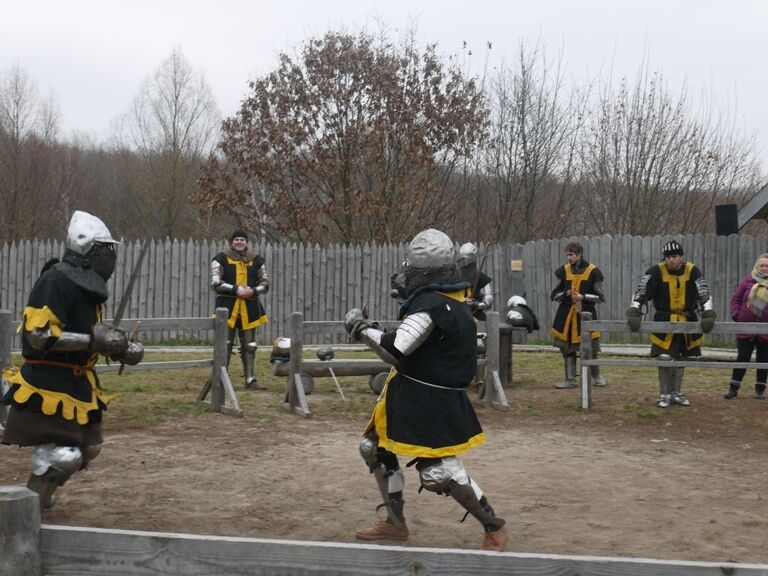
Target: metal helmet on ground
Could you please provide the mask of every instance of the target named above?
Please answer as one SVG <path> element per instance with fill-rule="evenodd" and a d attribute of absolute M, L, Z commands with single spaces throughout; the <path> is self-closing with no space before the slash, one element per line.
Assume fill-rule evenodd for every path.
<path fill-rule="evenodd" d="M 113 239 L 110 232 L 102 220 L 97 217 L 83 211 L 78 210 L 73 213 L 69 225 L 67 235 L 65 242 L 65 248 L 69 249 L 81 255 L 87 255 L 93 246 L 97 244 L 119 244 L 119 242 Z"/>

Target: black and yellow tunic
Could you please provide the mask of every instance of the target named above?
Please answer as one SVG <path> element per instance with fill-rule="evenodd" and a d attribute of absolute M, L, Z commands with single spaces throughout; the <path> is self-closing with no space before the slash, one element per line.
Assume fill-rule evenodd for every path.
<path fill-rule="evenodd" d="M 577 264 L 576 269 L 569 264 L 560 267 L 554 272 L 559 281 L 551 293 L 551 299 L 555 299 L 556 295 L 570 290 L 582 294 L 602 294 L 601 290 L 597 285 L 603 281 L 603 274 L 597 266 L 582 259 Z M 570 298 L 565 298 L 559 302 L 551 330 L 552 335 L 555 339 L 575 346 L 581 342 L 580 327 L 580 315 L 582 311 L 591 313 L 593 319 L 597 319 L 597 315 L 595 303 L 584 300 L 575 304 L 571 302 Z M 600 332 L 592 332 L 592 340 L 600 338 Z"/>
<path fill-rule="evenodd" d="M 401 307 L 401 319 L 418 312 L 427 312 L 435 326 L 426 341 L 408 356 L 403 356 L 394 346 L 395 332 L 383 334 L 381 345 L 400 361 L 399 369 L 393 369 L 375 408 L 367 430 L 375 426 L 380 447 L 396 454 L 416 457 L 435 458 L 457 455 L 485 442 L 485 436 L 465 390 L 476 373 L 476 325 L 469 307 L 463 301 L 467 291 L 441 292 L 426 287 L 416 291 Z"/>
<path fill-rule="evenodd" d="M 110 398 L 100 390 L 98 377 L 93 369 L 99 354 L 88 352 L 48 352 L 35 350 L 22 337 L 22 354 L 24 361 L 20 369 L 9 368 L 4 370 L 4 377 L 12 386 L 1 402 L 11 407 L 2 442 L 7 444 L 34 445 L 50 443 L 82 446 L 101 443 L 101 419 Z M 41 275 L 32 290 L 24 311 L 20 331 L 49 328 L 54 337 L 60 335 L 63 331 L 88 334 L 101 319 L 102 304 L 107 297 L 92 293 L 78 286 L 58 269 L 52 268 Z"/>
<path fill-rule="evenodd" d="M 248 286 L 255 289 L 263 280 L 261 276 L 265 261 L 263 257 L 250 253 L 241 256 L 232 251 L 218 253 L 213 260 L 221 265 L 221 279 L 225 283 L 237 286 Z M 251 330 L 269 321 L 258 295 L 254 294 L 252 298 L 246 299 L 231 295 L 218 293 L 215 302 L 216 307 L 223 307 L 229 310 L 228 324 L 230 328 L 240 327 L 244 330 Z"/>
<path fill-rule="evenodd" d="M 700 269 L 691 262 L 684 262 L 676 271 L 669 271 L 663 261 L 647 270 L 646 274 L 649 278 L 646 285 L 645 297 L 654 303 L 654 321 L 675 322 L 697 322 L 698 289 L 695 282 L 702 277 Z M 683 340 L 683 345 L 681 351 L 682 355 L 693 356 L 700 355 L 700 347 L 703 341 L 703 334 L 691 334 L 655 333 L 650 335 L 650 340 L 653 345 L 652 354 L 657 355 L 664 350 L 669 350 L 675 336 Z"/>

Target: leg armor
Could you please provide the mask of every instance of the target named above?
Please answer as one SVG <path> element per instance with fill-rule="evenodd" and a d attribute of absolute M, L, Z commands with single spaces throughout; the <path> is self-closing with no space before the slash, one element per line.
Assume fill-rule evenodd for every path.
<path fill-rule="evenodd" d="M 599 387 L 604 387 L 606 383 L 605 379 L 600 373 L 600 366 L 594 365 L 596 366 L 590 366 L 590 372 L 592 377 L 594 381 L 594 386 Z"/>
<path fill-rule="evenodd" d="M 476 518 L 484 527 L 487 532 L 493 532 L 503 527 L 506 521 L 496 516 L 479 486 L 470 479 L 462 463 L 456 456 L 435 459 L 420 458 L 415 466 L 419 472 L 422 487 L 430 491 L 451 496 L 470 514 Z"/>
<path fill-rule="evenodd" d="M 229 370 L 229 366 L 231 355 L 232 357 L 235 335 L 236 331 L 235 328 L 228 327 L 227 332 L 227 362 L 226 366 Z"/>
<path fill-rule="evenodd" d="M 359 448 L 361 455 L 368 466 L 375 479 L 384 502 L 377 509 L 383 507 L 387 509 L 387 522 L 399 528 L 406 526 L 403 512 L 404 502 L 402 495 L 404 484 L 404 474 L 399 465 L 397 458 L 394 454 L 378 448 L 378 438 L 374 430 L 362 437 Z"/>
<path fill-rule="evenodd" d="M 657 403 L 658 407 L 668 407 L 671 401 L 673 392 L 675 385 L 676 374 L 677 368 L 660 368 L 658 370 L 660 397 Z"/>
<path fill-rule="evenodd" d="M 685 367 L 680 367 L 675 369 L 674 370 L 674 377 L 672 393 L 672 402 L 682 406 L 690 406 L 690 400 L 686 396 L 681 393 L 682 383 Z"/>
<path fill-rule="evenodd" d="M 51 509 L 55 503 L 54 491 L 66 482 L 72 474 L 81 469 L 83 465 L 83 455 L 80 449 L 76 447 L 55 446 L 51 444 L 37 446 L 34 448 L 31 457 L 31 472 L 26 487 L 39 494 L 41 509 Z"/>
<path fill-rule="evenodd" d="M 555 387 L 559 389 L 573 388 L 577 387 L 576 378 L 577 373 L 576 362 L 576 354 L 570 354 L 565 356 L 564 355 L 565 380 L 561 382 L 556 383 Z"/>
<path fill-rule="evenodd" d="M 256 378 L 254 374 L 254 364 L 255 354 L 257 346 L 255 337 L 256 333 L 254 328 L 249 330 L 239 330 L 238 335 L 240 343 L 240 351 L 243 367 L 245 379 L 245 387 L 253 389 L 263 389 L 258 387 Z"/>

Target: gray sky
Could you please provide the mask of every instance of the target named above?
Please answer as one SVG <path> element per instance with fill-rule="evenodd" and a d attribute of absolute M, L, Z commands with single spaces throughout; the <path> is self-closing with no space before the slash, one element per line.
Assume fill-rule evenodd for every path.
<path fill-rule="evenodd" d="M 225 116 L 236 111 L 247 90 L 247 80 L 272 70 L 279 52 L 292 50 L 302 39 L 323 34 L 327 29 L 376 30 L 380 20 L 393 30 L 403 30 L 415 24 L 420 42 L 435 42 L 445 55 L 459 53 L 465 40 L 473 53 L 470 64 L 479 71 L 487 57 L 491 67 L 514 57 L 521 41 L 543 41 L 550 59 L 562 49 L 568 73 L 577 79 L 592 77 L 613 68 L 615 78 L 626 75 L 633 79 L 644 58 L 667 78 L 670 87 L 677 92 L 685 82 L 694 105 L 706 94 L 726 113 L 737 116 L 740 127 L 748 134 L 755 133 L 764 172 L 768 172 L 768 76 L 765 63 L 768 2 L 761 0 L 646 0 L 642 3 L 614 0 L 497 0 L 386 0 L 283 0 L 270 2 L 253 0 L 0 0 L 0 71 L 17 64 L 27 71 L 42 93 L 51 92 L 60 109 L 62 127 L 66 137 L 76 130 L 99 138 L 106 136 L 111 121 L 126 110 L 144 80 L 179 46 L 194 68 L 204 73 Z"/>

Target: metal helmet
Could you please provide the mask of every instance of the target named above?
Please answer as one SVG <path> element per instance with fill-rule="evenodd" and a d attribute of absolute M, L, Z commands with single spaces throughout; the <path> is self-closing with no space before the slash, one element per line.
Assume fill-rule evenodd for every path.
<path fill-rule="evenodd" d="M 459 252 L 457 262 L 458 266 L 462 267 L 468 265 L 477 261 L 478 249 L 474 243 L 469 242 L 464 244 L 459 248 Z"/>
<path fill-rule="evenodd" d="M 452 267 L 455 263 L 455 251 L 453 241 L 444 233 L 435 229 L 426 229 L 415 236 L 407 248 L 405 264 L 407 268 L 416 269 L 436 269 Z"/>
<path fill-rule="evenodd" d="M 507 308 L 513 308 L 522 305 L 527 305 L 526 299 L 519 295 L 515 295 L 510 298 L 507 303 Z"/>
<path fill-rule="evenodd" d="M 65 242 L 65 247 L 81 255 L 86 255 L 95 244 L 119 244 L 119 242 L 113 239 L 110 232 L 102 220 L 97 217 L 85 212 L 77 210 L 73 213 L 69 225 L 67 235 Z"/>

